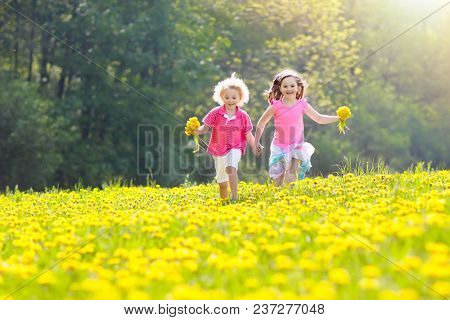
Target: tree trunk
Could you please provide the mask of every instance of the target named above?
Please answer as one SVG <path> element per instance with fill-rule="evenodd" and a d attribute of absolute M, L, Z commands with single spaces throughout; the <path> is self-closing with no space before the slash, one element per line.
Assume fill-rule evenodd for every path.
<path fill-rule="evenodd" d="M 19 57 L 19 49 L 20 29 L 20 18 L 19 14 L 16 13 L 15 26 L 15 31 L 14 50 L 14 62 L 13 66 L 14 72 L 18 73 Z M 17 1 L 17 0 L 13 2 L 14 7 L 19 11 L 20 7 Z"/>
<path fill-rule="evenodd" d="M 160 71 L 160 67 L 159 63 L 160 59 L 160 55 L 158 45 L 158 43 L 154 43 L 155 47 L 153 49 L 154 57 L 155 61 L 153 62 L 152 69 L 152 75 L 151 82 L 153 87 L 154 87 L 158 84 L 158 80 Z"/>
<path fill-rule="evenodd" d="M 50 36 L 47 32 L 43 31 L 42 30 L 41 39 L 41 54 L 40 75 L 40 81 L 41 85 L 46 85 L 49 81 L 49 77 L 47 69 L 48 58 L 49 54 Z"/>
<path fill-rule="evenodd" d="M 83 89 L 83 95 L 84 97 L 80 117 L 79 119 L 80 123 L 80 127 L 81 137 L 83 141 L 88 141 L 91 130 L 92 112 L 92 99 L 91 101 L 92 93 L 92 80 L 91 75 L 87 74 L 84 78 L 83 84 L 84 88 Z"/>
<path fill-rule="evenodd" d="M 57 94 L 57 96 L 60 100 L 62 98 L 64 94 L 65 84 L 66 77 L 66 73 L 65 69 L 63 69 L 59 80 L 58 83 Z"/>
<path fill-rule="evenodd" d="M 28 74 L 27 81 L 31 82 L 32 76 L 33 57 L 34 53 L 34 43 L 35 29 L 35 25 L 31 23 L 31 29 L 29 43 L 28 67 Z M 34 22 L 35 18 L 36 4 L 37 0 L 32 0 L 31 9 L 31 18 Z"/>
<path fill-rule="evenodd" d="M 74 76 L 74 75 L 73 71 L 69 71 L 68 75 L 67 80 L 66 92 L 69 92 L 71 87 L 72 80 Z"/>
<path fill-rule="evenodd" d="M 57 96 L 60 100 L 63 97 L 66 86 L 66 80 L 69 74 L 69 81 L 68 85 L 70 85 L 70 81 L 73 73 L 70 69 L 70 64 L 67 64 L 71 57 L 72 53 L 72 49 L 65 47 L 64 52 L 64 61 L 67 63 L 62 64 L 62 72 L 60 78 L 58 82 L 57 91 Z M 78 1 L 74 1 L 72 9 L 72 21 L 77 17 L 77 11 Z M 67 35 L 67 41 L 69 45 L 73 45 L 73 37 L 71 29 Z"/>

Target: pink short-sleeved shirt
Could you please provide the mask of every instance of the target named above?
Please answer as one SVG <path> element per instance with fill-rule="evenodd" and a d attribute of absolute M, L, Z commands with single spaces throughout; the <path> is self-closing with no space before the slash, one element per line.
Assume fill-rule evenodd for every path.
<path fill-rule="evenodd" d="M 246 144 L 246 134 L 252 131 L 253 127 L 249 115 L 238 107 L 236 107 L 236 112 L 234 116 L 230 117 L 227 115 L 225 106 L 223 105 L 213 109 L 207 114 L 203 120 L 203 123 L 213 129 L 208 147 L 208 152 L 214 156 L 222 156 L 228 153 L 232 149 L 240 149 L 242 154 L 245 154 Z"/>
<path fill-rule="evenodd" d="M 273 143 L 280 148 L 285 149 L 290 145 L 297 144 L 304 142 L 304 130 L 303 115 L 305 112 L 307 107 L 307 103 L 306 99 L 301 99 L 291 106 L 287 106 L 280 100 L 273 100 L 272 105 L 274 109 L 274 127 L 275 127 Z"/>

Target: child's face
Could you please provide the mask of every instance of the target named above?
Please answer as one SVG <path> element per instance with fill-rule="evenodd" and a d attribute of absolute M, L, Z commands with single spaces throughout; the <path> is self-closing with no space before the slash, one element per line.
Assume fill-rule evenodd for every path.
<path fill-rule="evenodd" d="M 224 89 L 221 95 L 222 98 L 226 106 L 232 107 L 237 105 L 237 104 L 241 98 L 238 90 L 230 88 L 226 88 L 228 89 Z"/>
<path fill-rule="evenodd" d="M 284 97 L 290 99 L 295 99 L 299 89 L 296 78 L 290 76 L 285 78 L 284 78 L 281 83 L 280 90 L 283 96 Z"/>

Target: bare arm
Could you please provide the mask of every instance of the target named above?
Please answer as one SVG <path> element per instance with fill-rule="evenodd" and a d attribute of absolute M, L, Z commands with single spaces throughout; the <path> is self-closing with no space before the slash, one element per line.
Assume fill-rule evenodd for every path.
<path fill-rule="evenodd" d="M 260 145 L 260 140 L 263 133 L 266 125 L 273 116 L 274 114 L 274 108 L 271 106 L 269 106 L 259 120 L 257 124 L 256 132 L 255 137 L 255 145 L 258 146 Z"/>
<path fill-rule="evenodd" d="M 308 116 L 310 118 L 314 121 L 319 124 L 327 124 L 334 123 L 339 121 L 339 117 L 335 116 L 323 115 L 318 112 L 308 103 L 307 105 L 306 112 L 305 112 Z"/>
<path fill-rule="evenodd" d="M 255 151 L 255 138 L 250 130 L 247 134 L 246 132 L 246 140 L 248 144 L 249 144 L 253 151 Z"/>
<path fill-rule="evenodd" d="M 206 125 L 203 125 L 197 129 L 194 134 L 199 135 L 207 133 L 209 130 L 211 128 Z"/>

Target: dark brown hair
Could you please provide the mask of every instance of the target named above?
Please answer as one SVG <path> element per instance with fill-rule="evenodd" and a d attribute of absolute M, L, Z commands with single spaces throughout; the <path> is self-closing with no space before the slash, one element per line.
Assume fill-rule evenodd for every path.
<path fill-rule="evenodd" d="M 300 74 L 293 70 L 289 69 L 285 69 L 277 74 L 274 78 L 270 89 L 265 91 L 265 93 L 267 96 L 269 103 L 272 103 L 274 99 L 278 100 L 281 99 L 282 95 L 280 88 L 283 80 L 288 77 L 295 77 L 296 81 L 299 88 L 299 91 L 296 96 L 297 99 L 302 99 L 305 94 L 305 90 L 307 86 L 307 82 Z"/>

